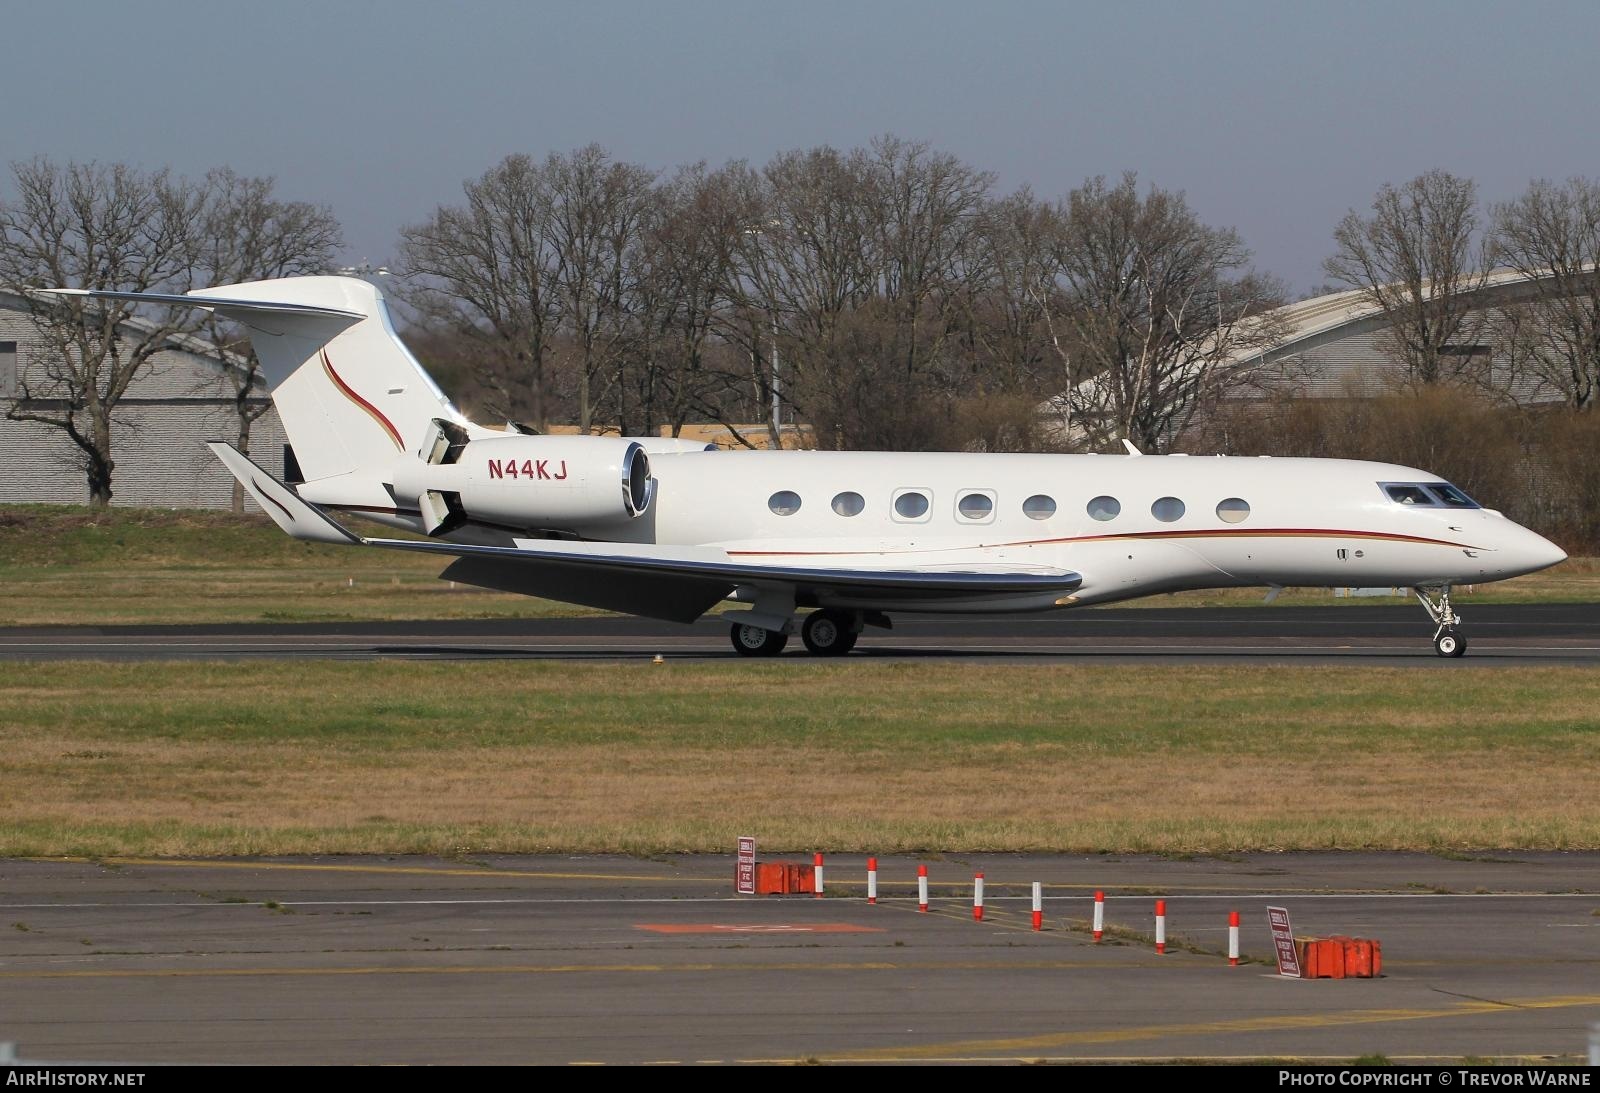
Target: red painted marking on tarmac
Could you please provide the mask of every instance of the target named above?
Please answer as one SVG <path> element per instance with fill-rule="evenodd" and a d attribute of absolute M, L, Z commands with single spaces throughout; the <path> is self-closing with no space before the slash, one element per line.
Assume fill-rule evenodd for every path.
<path fill-rule="evenodd" d="M 824 933 L 852 933 L 885 932 L 883 928 L 863 926 L 843 923 L 767 924 L 727 924 L 694 923 L 690 924 L 635 924 L 636 929 L 665 934 L 708 934 L 731 933 L 759 934 Z"/>

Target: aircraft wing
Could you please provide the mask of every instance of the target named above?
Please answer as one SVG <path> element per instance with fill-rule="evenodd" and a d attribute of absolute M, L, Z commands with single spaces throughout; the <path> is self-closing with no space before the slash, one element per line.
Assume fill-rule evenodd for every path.
<path fill-rule="evenodd" d="M 208 445 L 274 520 L 291 536 L 318 541 L 347 543 L 454 557 L 440 579 L 673 621 L 690 622 L 740 587 L 792 589 L 801 603 L 837 596 L 889 606 L 898 601 L 971 601 L 977 598 L 1072 593 L 1082 582 L 1081 576 L 1070 571 L 1014 565 L 913 567 L 827 566 L 738 561 L 721 548 L 556 540 L 522 540 L 515 546 L 486 546 L 443 541 L 365 538 L 353 534 L 224 442 Z"/>

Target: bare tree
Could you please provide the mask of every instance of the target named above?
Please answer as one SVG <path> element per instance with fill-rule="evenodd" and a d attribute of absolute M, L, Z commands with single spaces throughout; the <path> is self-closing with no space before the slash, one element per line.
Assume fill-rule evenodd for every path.
<path fill-rule="evenodd" d="M 495 367 L 479 378 L 493 396 L 488 407 L 509 417 L 527 415 L 539 430 L 548 427 L 551 394 L 547 369 L 551 343 L 558 320 L 557 263 L 553 242 L 553 202 L 545 170 L 525 155 L 512 155 L 464 187 L 465 203 L 458 207 L 439 207 L 426 223 L 403 229 L 400 250 L 402 270 L 408 275 L 406 298 L 423 320 L 492 346 Z"/>
<path fill-rule="evenodd" d="M 200 264 L 207 282 L 220 285 L 263 279 L 313 274 L 327 271 L 342 243 L 342 230 L 329 208 L 304 202 L 285 202 L 273 198 L 274 179 L 242 177 L 228 167 L 207 173 L 207 213 L 202 226 Z M 252 425 L 272 406 L 257 393 L 257 361 L 246 334 L 208 314 L 202 329 L 208 339 L 222 351 L 237 356 L 237 364 L 224 358 L 222 372 L 237 425 L 235 447 L 248 455 Z M 234 512 L 243 512 L 244 490 L 236 481 L 231 504 Z"/>
<path fill-rule="evenodd" d="M 972 313 L 970 319 L 975 354 L 982 362 L 982 371 L 997 374 L 1010 387 L 1032 387 L 1049 375 L 1052 382 L 1061 379 L 1051 367 L 1050 312 L 1060 310 L 1059 248 L 1054 245 L 1060 230 L 1055 210 L 1025 189 L 986 206 L 981 230 L 973 243 L 977 253 L 966 260 L 965 303 Z"/>
<path fill-rule="evenodd" d="M 7 411 L 9 418 L 40 423 L 61 431 L 72 444 L 86 476 L 91 504 L 100 508 L 110 504 L 114 469 L 113 426 L 118 406 L 151 357 L 180 335 L 194 332 L 199 322 L 188 309 L 156 309 L 135 319 L 133 304 L 38 294 L 36 288 L 77 287 L 131 291 L 183 292 L 191 288 L 199 253 L 198 226 L 206 216 L 205 189 L 164 172 L 144 173 L 130 166 L 72 162 L 62 166 L 43 158 L 12 165 L 18 197 L 0 205 L 0 283 L 27 299 L 44 344 L 43 355 L 19 367 L 18 398 Z"/>
<path fill-rule="evenodd" d="M 732 309 L 721 333 L 745 351 L 758 406 L 771 403 L 798 404 L 801 418 L 812 416 L 796 392 L 837 377 L 848 386 L 834 364 L 843 354 L 842 326 L 853 310 L 874 297 L 880 264 L 872 248 L 875 239 L 868 200 L 868 167 L 863 153 L 844 154 L 827 146 L 778 154 L 758 175 L 746 178 L 747 207 L 759 215 L 741 233 L 736 266 L 728 288 Z M 776 447 L 780 439 L 775 420 L 769 423 L 770 441 Z M 768 357 L 783 364 L 781 373 L 765 364 Z"/>
<path fill-rule="evenodd" d="M 1469 377 L 1478 366 L 1473 345 L 1482 316 L 1468 295 L 1484 284 L 1486 272 L 1480 247 L 1475 182 L 1435 168 L 1398 188 L 1386 184 L 1375 197 L 1370 218 L 1351 210 L 1333 231 L 1338 251 L 1324 263 L 1326 271 L 1334 280 L 1361 290 L 1386 319 L 1391 351 L 1412 381 L 1424 384 Z"/>
<path fill-rule="evenodd" d="M 1592 406 L 1600 386 L 1600 183 L 1575 177 L 1562 186 L 1536 179 L 1522 196 L 1493 209 L 1492 250 L 1495 260 L 1528 278 L 1536 294 L 1530 303 L 1508 307 L 1498 315 L 1497 331 L 1516 368 L 1557 391 L 1574 410 Z"/>
<path fill-rule="evenodd" d="M 579 431 L 588 433 L 594 424 L 596 408 L 617 376 L 628 325 L 625 307 L 630 270 L 628 253 L 637 242 L 655 173 L 641 166 L 616 162 L 598 145 L 590 145 L 568 156 L 551 155 L 544 168 L 552 200 L 550 243 L 556 264 L 555 285 L 561 300 L 566 327 L 575 344 Z"/>
<path fill-rule="evenodd" d="M 1071 192 L 1058 211 L 1057 261 L 1067 301 L 1061 321 L 1051 321 L 1056 349 L 1067 365 L 1068 401 L 1073 421 L 1094 447 L 1125 438 L 1147 451 L 1167 451 L 1201 411 L 1215 404 L 1253 364 L 1248 351 L 1271 342 L 1275 332 L 1264 312 L 1282 298 L 1271 280 L 1243 272 L 1250 255 L 1233 230 L 1206 227 L 1189 208 L 1182 193 L 1152 188 L 1142 199 L 1132 172 L 1112 186 L 1102 176 Z"/>
<path fill-rule="evenodd" d="M 759 213 L 748 206 L 747 167 L 739 162 L 711 172 L 702 163 L 681 168 L 655 190 L 634 259 L 631 309 L 638 327 L 635 368 L 621 391 L 633 390 L 632 403 L 646 432 L 664 420 L 676 436 L 692 413 L 721 420 L 742 377 L 717 365 L 713 334 L 719 325 L 737 249 L 747 227 Z M 619 421 L 626 433 L 628 420 L 625 408 L 619 405 Z"/>

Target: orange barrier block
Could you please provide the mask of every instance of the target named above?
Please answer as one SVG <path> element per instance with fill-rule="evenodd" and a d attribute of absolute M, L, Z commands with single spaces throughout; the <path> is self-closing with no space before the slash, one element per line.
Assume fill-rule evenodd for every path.
<path fill-rule="evenodd" d="M 797 894 L 814 892 L 814 869 L 812 865 L 784 862 L 756 862 L 755 894 Z"/>
<path fill-rule="evenodd" d="M 1303 978 L 1372 978 L 1381 974 L 1381 945 L 1377 940 L 1355 938 L 1340 935 L 1327 938 L 1296 938 L 1296 945 Z"/>

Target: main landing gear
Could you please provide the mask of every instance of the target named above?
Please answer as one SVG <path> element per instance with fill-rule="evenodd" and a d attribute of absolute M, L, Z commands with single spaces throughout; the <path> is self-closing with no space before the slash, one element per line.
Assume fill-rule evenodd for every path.
<path fill-rule="evenodd" d="M 779 655 L 788 644 L 788 634 L 770 630 L 754 625 L 734 623 L 731 628 L 730 638 L 735 651 L 742 656 L 751 657 L 770 657 Z"/>
<path fill-rule="evenodd" d="M 861 627 L 860 620 L 850 615 L 832 610 L 819 610 L 808 616 L 802 626 L 801 637 L 808 651 L 817 656 L 844 656 L 856 645 Z"/>
<path fill-rule="evenodd" d="M 1436 653 L 1441 657 L 1454 658 L 1462 656 L 1466 651 L 1467 643 L 1461 628 L 1461 617 L 1454 612 L 1450 602 L 1450 587 L 1446 585 L 1434 589 L 1414 588 L 1413 592 L 1436 625 L 1433 642 Z"/>
<path fill-rule="evenodd" d="M 801 638 L 808 651 L 813 655 L 830 657 L 843 656 L 854 648 L 863 625 L 863 616 L 842 611 L 820 610 L 807 615 L 801 627 Z M 731 626 L 730 639 L 733 647 L 741 656 L 756 657 L 778 656 L 788 644 L 788 634 L 754 625 L 736 622 Z"/>

